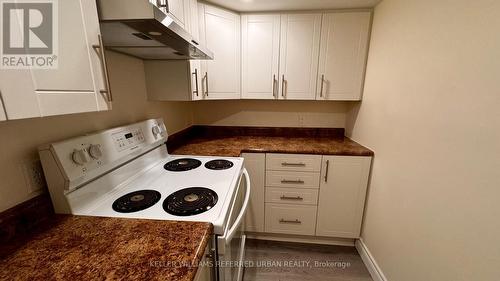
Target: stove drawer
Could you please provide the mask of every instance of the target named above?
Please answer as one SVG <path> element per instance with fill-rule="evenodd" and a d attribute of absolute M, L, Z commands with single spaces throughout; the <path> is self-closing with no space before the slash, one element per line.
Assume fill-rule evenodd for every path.
<path fill-rule="evenodd" d="M 266 171 L 266 186 L 279 187 L 284 187 L 311 188 L 318 189 L 320 182 L 320 173 L 302 172 L 278 171 Z"/>
<path fill-rule="evenodd" d="M 294 204 L 301 205 L 317 205 L 318 199 L 318 189 L 313 189 L 291 188 L 283 188 L 267 187 L 266 190 L 265 199 L 266 203 Z"/>
<path fill-rule="evenodd" d="M 316 206 L 300 205 L 278 204 L 266 203 L 266 213 L 265 230 L 269 233 L 277 233 L 301 235 L 315 235 L 316 216 L 317 208 Z"/>
<path fill-rule="evenodd" d="M 321 167 L 321 161 L 322 155 L 291 154 L 274 154 L 270 153 L 266 155 L 266 170 L 290 171 L 315 172 L 319 172 Z"/>

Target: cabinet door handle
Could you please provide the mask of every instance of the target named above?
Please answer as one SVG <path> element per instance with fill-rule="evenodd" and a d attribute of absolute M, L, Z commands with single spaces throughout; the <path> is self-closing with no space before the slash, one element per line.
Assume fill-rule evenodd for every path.
<path fill-rule="evenodd" d="M 325 176 L 324 179 L 326 184 L 327 180 L 328 181 L 329 165 L 329 160 L 326 160 Z"/>
<path fill-rule="evenodd" d="M 320 92 L 320 97 L 323 97 L 323 93 L 324 81 L 324 73 L 321 77 Z"/>
<path fill-rule="evenodd" d="M 206 87 L 205 91 L 205 95 L 207 96 L 209 95 L 208 91 L 209 93 L 208 89 L 209 85 L 208 78 L 208 72 L 205 72 L 205 83 Z"/>
<path fill-rule="evenodd" d="M 285 98 L 285 86 L 286 84 L 284 75 L 282 75 L 282 93 L 281 93 L 283 98 Z"/>
<path fill-rule="evenodd" d="M 100 60 L 106 88 L 105 90 L 100 90 L 101 95 L 102 94 L 106 94 L 108 102 L 112 102 L 113 101 L 113 97 L 110 84 L 109 75 L 106 58 L 104 45 L 103 42 L 102 37 L 99 33 L 98 38 L 99 43 L 100 44 L 91 46 L 97 51 L 100 56 Z M 99 49 L 99 51 L 96 50 Z"/>
<path fill-rule="evenodd" d="M 195 71 L 191 74 L 194 75 L 195 83 L 195 91 L 192 92 L 195 94 L 197 95 L 195 96 L 199 96 L 199 92 L 198 79 L 198 71 L 195 67 Z"/>
<path fill-rule="evenodd" d="M 277 99 L 278 97 L 277 90 L 276 92 L 277 84 L 276 75 L 273 75 L 273 80 L 272 91 L 273 97 Z"/>
<path fill-rule="evenodd" d="M 284 179 L 280 181 L 282 182 L 280 183 L 289 184 L 304 184 L 304 181 L 299 179 L 300 180 L 288 180 Z"/>
<path fill-rule="evenodd" d="M 307 165 L 304 163 L 296 163 L 282 162 L 281 165 L 284 166 L 299 166 L 304 167 Z"/>
<path fill-rule="evenodd" d="M 167 1 L 157 0 L 157 7 L 160 8 L 166 8 L 168 11 L 168 3 Z"/>
<path fill-rule="evenodd" d="M 300 201 L 304 200 L 304 198 L 299 196 L 294 197 L 290 197 L 283 195 L 279 198 L 282 200 L 296 200 Z"/>
<path fill-rule="evenodd" d="M 282 223 L 296 224 L 300 224 L 302 223 L 301 221 L 297 219 L 293 220 L 290 220 L 280 219 L 279 222 Z"/>

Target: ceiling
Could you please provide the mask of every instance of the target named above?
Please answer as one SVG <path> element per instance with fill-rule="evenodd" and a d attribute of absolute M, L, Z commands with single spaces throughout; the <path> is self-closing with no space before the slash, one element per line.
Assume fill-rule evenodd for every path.
<path fill-rule="evenodd" d="M 204 0 L 206 1 L 232 10 L 240 12 L 271 11 L 294 10 L 307 10 L 330 9 L 362 8 L 373 7 L 383 0 Z"/>

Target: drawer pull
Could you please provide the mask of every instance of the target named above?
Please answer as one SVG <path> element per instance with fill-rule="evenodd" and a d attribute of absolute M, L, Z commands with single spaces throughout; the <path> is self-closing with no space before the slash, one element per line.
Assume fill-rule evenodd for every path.
<path fill-rule="evenodd" d="M 295 166 L 304 167 L 307 165 L 304 163 L 296 163 L 282 162 L 281 165 L 284 166 Z"/>
<path fill-rule="evenodd" d="M 299 196 L 295 197 L 289 197 L 284 195 L 279 198 L 282 200 L 304 200 L 304 198 Z"/>
<path fill-rule="evenodd" d="M 299 179 L 300 180 L 288 180 L 285 179 L 281 180 L 281 183 L 286 184 L 302 184 L 306 183 L 304 181 Z"/>
<path fill-rule="evenodd" d="M 329 160 L 326 160 L 325 176 L 324 177 L 325 183 L 328 182 L 329 166 Z"/>
<path fill-rule="evenodd" d="M 297 219 L 293 220 L 290 220 L 280 219 L 280 221 L 278 222 L 283 223 L 295 224 L 299 224 L 303 223 L 301 221 Z"/>

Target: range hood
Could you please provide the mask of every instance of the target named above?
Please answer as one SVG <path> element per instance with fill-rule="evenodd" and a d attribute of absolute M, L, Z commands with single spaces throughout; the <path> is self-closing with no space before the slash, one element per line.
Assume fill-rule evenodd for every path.
<path fill-rule="evenodd" d="M 100 27 L 104 45 L 107 49 L 112 50 L 139 58 L 153 60 L 174 59 L 178 60 L 195 59 L 213 59 L 213 53 L 193 39 L 193 37 L 177 23 L 174 20 L 174 16 L 168 12 L 168 6 L 167 1 L 145 0 L 98 0 L 99 17 Z M 163 12 L 159 7 L 164 8 Z"/>

